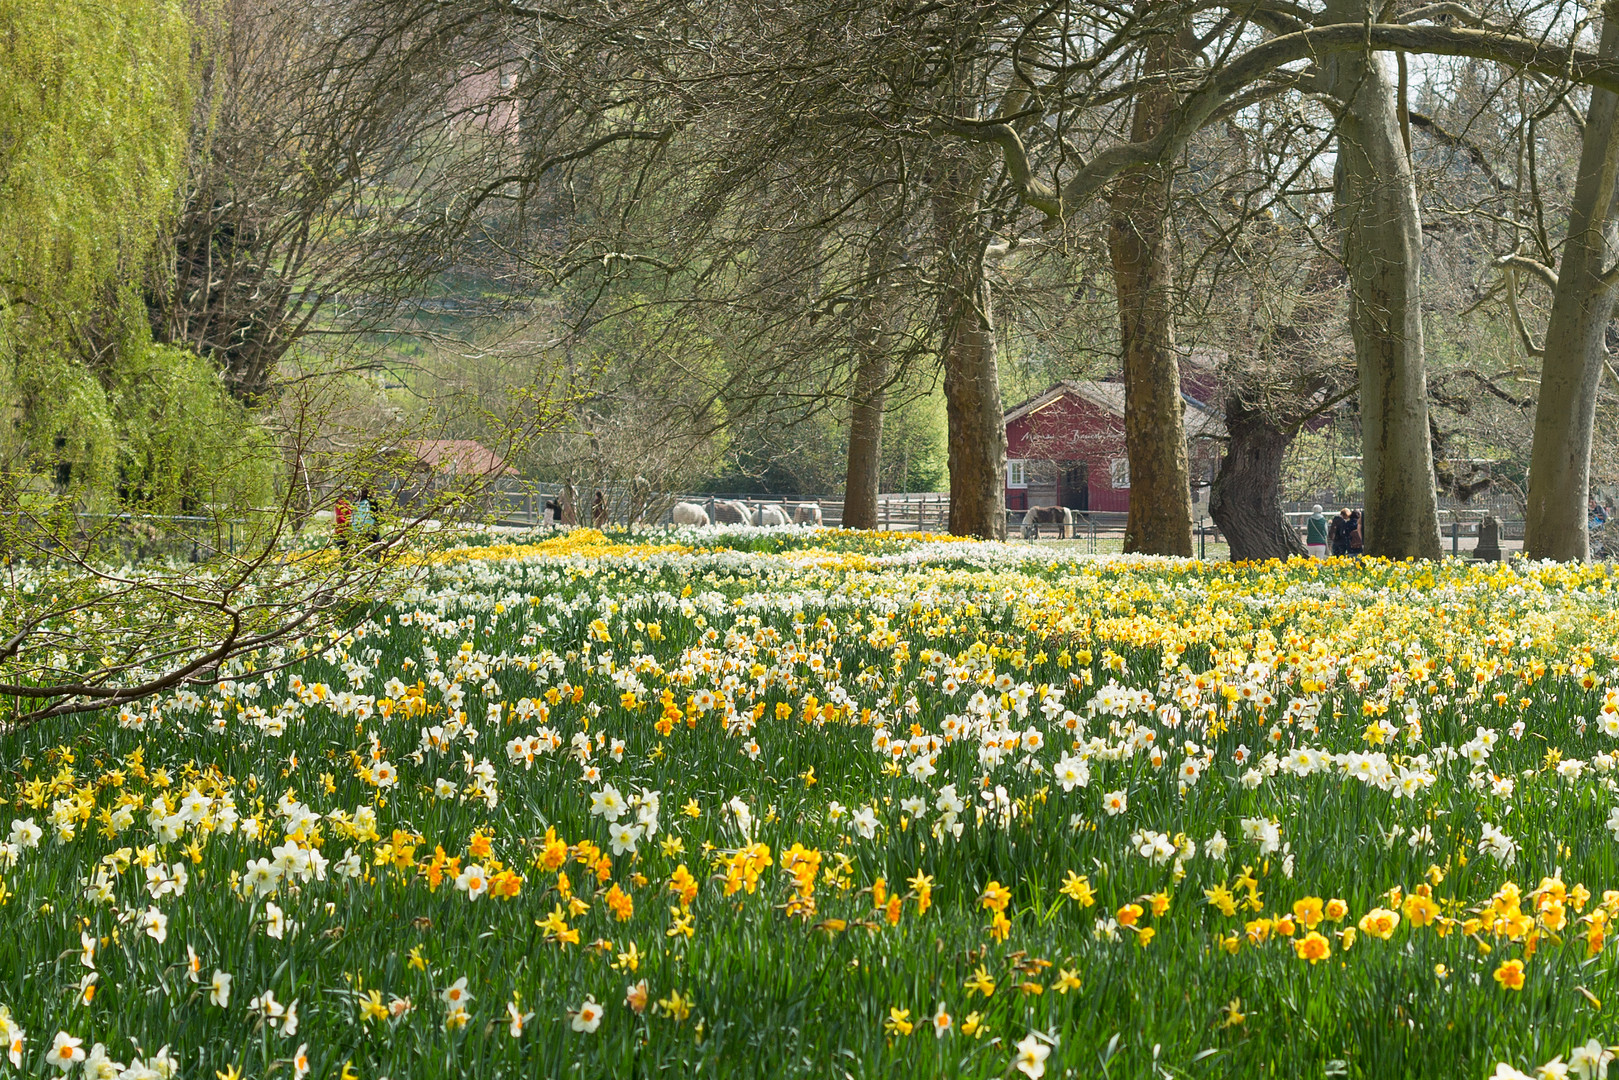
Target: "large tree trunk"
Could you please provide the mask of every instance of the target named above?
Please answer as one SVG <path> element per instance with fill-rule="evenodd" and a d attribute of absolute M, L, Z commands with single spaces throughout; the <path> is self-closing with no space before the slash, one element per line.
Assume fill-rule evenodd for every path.
<path fill-rule="evenodd" d="M 1232 561 L 1280 558 L 1307 554 L 1294 529 L 1286 523 L 1280 508 L 1279 481 L 1284 456 L 1294 433 L 1280 428 L 1264 410 L 1233 394 L 1228 397 L 1223 410 L 1230 439 L 1227 452 L 1210 491 L 1210 513 L 1228 542 Z"/>
<path fill-rule="evenodd" d="M 1118 181 L 1112 201 L 1109 240 L 1119 312 L 1125 397 L 1125 437 L 1130 470 L 1130 497 L 1124 551 L 1188 556 L 1192 554 L 1192 503 L 1178 359 L 1175 351 L 1172 270 L 1165 232 L 1170 186 L 1168 166 L 1128 173 Z M 1140 93 L 1135 103 L 1131 139 L 1140 142 L 1156 136 L 1177 103 L 1173 90 L 1167 88 Z M 1166 35 L 1151 46 L 1146 65 L 1148 73 L 1170 70 L 1186 58 L 1176 39 Z"/>
<path fill-rule="evenodd" d="M 1007 535 L 1004 502 L 1006 442 L 998 379 L 997 356 L 989 284 L 985 275 L 984 257 L 986 242 L 978 220 L 977 168 L 968 162 L 951 164 L 934 193 L 934 214 L 942 281 L 940 301 L 950 483 L 950 533 L 1002 540 Z"/>
<path fill-rule="evenodd" d="M 1420 290 L 1421 228 L 1414 179 L 1398 122 L 1396 78 L 1386 53 L 1338 53 L 1323 62 L 1326 87 L 1342 104 L 1338 141 L 1336 197 L 1343 256 L 1350 289 L 1350 321 L 1359 369 L 1365 491 L 1365 551 L 1375 555 L 1439 559 L 1441 554 L 1429 426 Z M 1369 0 L 1328 0 L 1326 22 L 1372 22 L 1381 8 Z"/>
<path fill-rule="evenodd" d="M 1588 515 L 1589 469 L 1598 390 L 1606 354 L 1605 336 L 1615 303 L 1614 282 L 1603 275 L 1616 255 L 1615 188 L 1619 170 L 1619 95 L 1593 87 L 1582 139 L 1582 151 L 1554 298 L 1546 335 L 1529 473 L 1525 552 L 1528 557 L 1578 561 L 1589 557 Z M 1619 19 L 1605 18 L 1599 47 L 1604 58 L 1619 55 Z"/>
<path fill-rule="evenodd" d="M 844 505 L 842 523 L 844 528 L 877 529 L 883 428 L 888 388 L 892 372 L 890 321 L 893 316 L 894 286 L 890 273 L 897 257 L 887 225 L 883 225 L 875 239 L 870 257 L 864 301 L 860 306 L 852 333 L 856 367 L 851 404 Z"/>
<path fill-rule="evenodd" d="M 844 505 L 842 523 L 845 528 L 876 529 L 878 522 L 878 501 L 883 427 L 890 365 L 885 334 L 873 326 L 869 332 L 861 330 L 857 344 L 857 366 L 851 410 Z"/>

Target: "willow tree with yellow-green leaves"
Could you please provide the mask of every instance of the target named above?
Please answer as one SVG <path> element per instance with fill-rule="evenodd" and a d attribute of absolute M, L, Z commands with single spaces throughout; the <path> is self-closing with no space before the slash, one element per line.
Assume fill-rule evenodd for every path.
<path fill-rule="evenodd" d="M 153 345 L 136 289 L 156 240 L 174 213 L 177 185 L 185 171 L 198 35 L 180 0 L 113 0 L 109 2 L 0 0 L 0 184 L 0 395 L 10 414 L 0 444 L 8 503 L 37 494 L 69 498 L 80 509 L 108 510 L 116 500 L 170 512 L 195 502 L 262 497 L 269 448 L 221 392 L 211 366 L 192 354 Z"/>
<path fill-rule="evenodd" d="M 229 657 L 340 608 L 381 571 L 338 560 L 298 559 L 285 539 L 298 522 L 275 504 L 273 478 L 281 453 L 263 427 L 230 401 L 207 359 L 153 342 L 138 287 L 177 204 L 177 187 L 186 169 L 196 58 L 207 52 L 181 0 L 0 0 L 0 264 L 0 548 L 0 693 L 7 697 L 0 730 L 54 715 L 113 707 L 202 676 Z M 201 521 L 188 562 L 127 568 L 136 547 L 162 526 L 125 511 L 171 513 L 182 508 Z"/>

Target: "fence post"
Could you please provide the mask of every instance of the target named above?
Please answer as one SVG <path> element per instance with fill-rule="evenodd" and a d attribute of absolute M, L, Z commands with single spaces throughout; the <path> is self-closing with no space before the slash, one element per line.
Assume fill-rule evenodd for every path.
<path fill-rule="evenodd" d="M 1453 513 L 1451 523 L 1452 558 L 1459 557 L 1459 522 L 1457 514 Z"/>

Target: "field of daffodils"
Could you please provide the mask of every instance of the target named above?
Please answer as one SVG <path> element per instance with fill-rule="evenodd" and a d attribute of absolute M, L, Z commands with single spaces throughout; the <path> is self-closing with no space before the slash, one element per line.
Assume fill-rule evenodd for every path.
<path fill-rule="evenodd" d="M 1602 1077 L 1619 1037 L 1619 626 L 1615 574 L 1608 566 L 1434 566 L 1373 561 L 1242 565 L 1071 556 L 1048 548 L 810 530 L 707 529 L 613 538 L 587 529 L 524 544 L 486 542 L 417 558 L 410 588 L 336 633 L 274 650 L 136 711 L 49 723 L 0 741 L 0 1074 L 134 1080 L 477 1077 Z"/>

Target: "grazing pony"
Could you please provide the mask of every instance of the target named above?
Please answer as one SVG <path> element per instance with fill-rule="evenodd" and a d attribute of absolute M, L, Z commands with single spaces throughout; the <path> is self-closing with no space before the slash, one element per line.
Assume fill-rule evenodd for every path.
<path fill-rule="evenodd" d="M 707 526 L 711 523 L 707 512 L 703 507 L 695 503 L 687 502 L 678 502 L 672 507 L 671 514 L 673 523 L 679 525 Z"/>
<path fill-rule="evenodd" d="M 1070 508 L 1058 506 L 1037 506 L 1029 509 L 1023 520 L 1023 535 L 1026 539 L 1038 536 L 1040 524 L 1059 524 L 1059 537 L 1068 538 L 1073 535 L 1073 516 Z"/>

